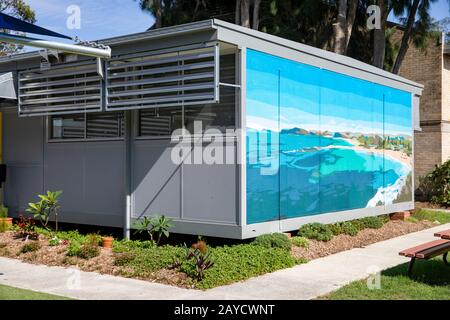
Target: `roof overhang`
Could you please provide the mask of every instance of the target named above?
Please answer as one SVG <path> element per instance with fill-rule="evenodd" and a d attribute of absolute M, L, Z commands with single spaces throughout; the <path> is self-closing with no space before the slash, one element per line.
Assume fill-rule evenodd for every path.
<path fill-rule="evenodd" d="M 407 79 L 352 58 L 337 54 L 293 41 L 285 39 L 216 19 L 202 21 L 151 30 L 139 33 L 100 40 L 104 45 L 113 46 L 113 55 L 116 47 L 127 48 L 130 43 L 148 43 L 152 40 L 164 41 L 171 38 L 182 37 L 183 39 L 195 34 L 214 32 L 215 37 L 207 40 L 226 42 L 241 47 L 246 47 L 282 56 L 302 62 L 355 76 L 378 83 L 383 83 L 421 95 L 424 86 Z M 4 57 L 0 57 L 0 64 L 34 58 L 39 58 L 39 52 L 28 52 Z"/>

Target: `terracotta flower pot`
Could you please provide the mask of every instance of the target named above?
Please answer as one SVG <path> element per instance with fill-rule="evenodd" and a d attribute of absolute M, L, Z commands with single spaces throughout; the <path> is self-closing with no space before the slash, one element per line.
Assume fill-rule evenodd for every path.
<path fill-rule="evenodd" d="M 112 237 L 102 237 L 102 247 L 105 248 L 112 248 L 112 246 L 114 238 Z"/>
<path fill-rule="evenodd" d="M 13 224 L 13 218 L 8 218 L 8 217 L 6 218 L 0 218 L 0 224 L 4 224 L 9 227 L 11 227 Z"/>

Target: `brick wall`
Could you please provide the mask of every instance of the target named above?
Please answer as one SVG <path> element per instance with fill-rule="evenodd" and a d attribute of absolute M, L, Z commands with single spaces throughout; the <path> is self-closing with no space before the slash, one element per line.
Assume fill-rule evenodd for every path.
<path fill-rule="evenodd" d="M 415 149 L 415 182 L 417 187 L 419 177 L 423 176 L 432 170 L 436 164 L 440 164 L 450 157 L 450 125 L 444 122 L 450 120 L 450 92 L 444 89 L 444 85 L 443 80 L 448 81 L 450 80 L 450 74 L 443 75 L 444 56 L 443 53 L 443 45 L 434 40 L 430 40 L 427 45 L 427 49 L 423 51 L 416 48 L 411 43 L 400 69 L 399 75 L 416 82 L 424 85 L 424 90 L 421 99 L 420 112 L 422 132 L 415 132 L 415 141 L 414 145 Z M 402 32 L 398 31 L 392 36 L 392 40 L 398 44 L 401 40 Z M 450 67 L 450 61 L 446 60 L 445 64 Z M 442 94 L 446 91 L 446 97 Z"/>

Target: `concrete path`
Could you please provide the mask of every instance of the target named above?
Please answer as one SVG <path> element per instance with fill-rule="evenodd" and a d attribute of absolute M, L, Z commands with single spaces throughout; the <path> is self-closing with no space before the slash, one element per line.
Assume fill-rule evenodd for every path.
<path fill-rule="evenodd" d="M 437 231 L 450 229 L 450 223 L 436 227 L 374 244 L 363 248 L 359 248 L 339 253 L 319 259 L 288 269 L 282 270 L 245 281 L 204 291 L 185 289 L 154 283 L 86 272 L 81 272 L 74 269 L 59 267 L 51 267 L 27 264 L 14 259 L 0 258 L 0 283 L 20 288 L 38 291 L 80 299 L 175 299 L 179 300 L 194 299 L 310 299 L 326 294 L 339 288 L 350 282 L 365 278 L 376 268 L 383 270 L 409 261 L 397 254 L 401 250 L 434 239 L 433 234 Z"/>

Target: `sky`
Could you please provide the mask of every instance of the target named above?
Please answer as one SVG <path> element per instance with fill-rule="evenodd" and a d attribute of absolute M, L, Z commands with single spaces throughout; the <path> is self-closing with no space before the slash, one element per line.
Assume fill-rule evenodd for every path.
<path fill-rule="evenodd" d="M 36 24 L 60 33 L 73 37 L 77 36 L 82 40 L 96 40 L 145 31 L 154 23 L 154 19 L 151 15 L 140 10 L 138 0 L 29 0 L 25 0 L 35 11 L 37 20 Z M 431 6 L 431 15 L 437 20 L 450 16 L 449 6 L 447 0 L 438 0 Z M 80 10 L 80 29 L 69 29 L 66 22 L 71 15 L 65 11 L 73 5 L 78 6 Z M 26 48 L 27 51 L 35 49 L 32 48 Z"/>
<path fill-rule="evenodd" d="M 447 0 L 438 0 L 437 2 L 432 4 L 431 7 L 431 12 L 430 12 L 434 19 L 439 20 L 441 20 L 445 18 L 450 16 L 449 4 Z"/>
<path fill-rule="evenodd" d="M 37 20 L 35 24 L 72 37 L 78 36 L 82 40 L 98 40 L 132 33 L 143 32 L 153 24 L 154 20 L 150 14 L 142 12 L 139 6 L 139 2 L 135 0 L 30 0 L 25 0 L 26 3 L 30 5 L 35 12 Z M 65 11 L 73 5 L 78 6 L 80 10 L 80 28 L 70 29 L 67 26 L 67 21 L 71 15 Z"/>

